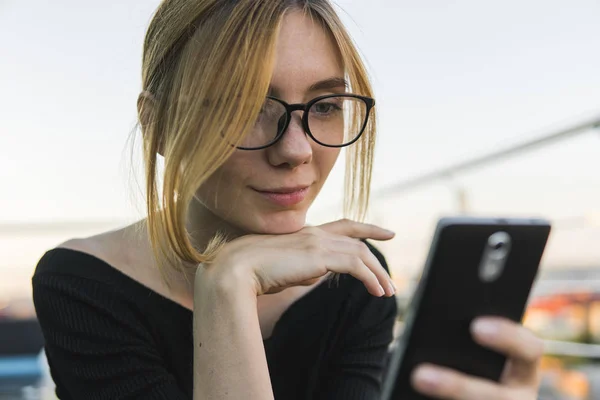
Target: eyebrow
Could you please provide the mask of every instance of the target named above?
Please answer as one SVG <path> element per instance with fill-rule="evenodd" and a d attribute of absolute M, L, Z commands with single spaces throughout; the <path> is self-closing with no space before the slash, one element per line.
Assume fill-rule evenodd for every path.
<path fill-rule="evenodd" d="M 309 92 L 323 90 L 334 89 L 342 87 L 346 89 L 350 86 L 349 85 L 346 79 L 339 77 L 330 78 L 323 80 L 319 81 L 311 85 L 308 90 Z"/>
<path fill-rule="evenodd" d="M 307 90 L 307 92 L 311 92 L 327 90 L 337 89 L 341 88 L 348 89 L 349 85 L 348 81 L 344 78 L 338 77 L 334 77 L 326 79 L 313 83 Z M 268 91 L 269 93 L 273 93 L 277 92 L 277 88 L 270 85 Z"/>

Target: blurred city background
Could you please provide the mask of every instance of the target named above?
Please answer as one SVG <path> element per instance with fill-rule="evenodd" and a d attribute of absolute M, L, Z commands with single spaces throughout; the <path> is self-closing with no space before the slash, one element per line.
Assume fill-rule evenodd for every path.
<path fill-rule="evenodd" d="M 341 15 L 367 61 L 376 92 L 379 132 L 369 220 L 397 232 L 395 240 L 377 245 L 384 251 L 401 292 L 397 298 L 403 310 L 419 277 L 437 218 L 448 215 L 535 216 L 550 218 L 554 226 L 524 322 L 547 341 L 544 363 L 544 399 L 579 400 L 600 399 L 600 73 L 600 3 L 595 0 L 541 0 L 481 2 L 475 0 L 404 2 L 392 0 L 338 0 Z M 143 34 L 158 0 L 100 1 L 59 0 L 55 2 L 0 0 L 0 187 L 0 399 L 53 399 L 50 382 L 45 381 L 42 344 L 31 301 L 30 278 L 38 259 L 48 249 L 71 237 L 80 237 L 119 227 L 143 216 L 139 151 L 131 153 L 127 140 L 135 124 Z M 339 218 L 344 166 L 340 161 L 311 212 L 311 224 Z"/>

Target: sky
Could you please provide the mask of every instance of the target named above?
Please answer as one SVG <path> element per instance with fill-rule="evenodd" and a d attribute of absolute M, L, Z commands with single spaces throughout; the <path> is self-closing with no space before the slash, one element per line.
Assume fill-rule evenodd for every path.
<path fill-rule="evenodd" d="M 376 189 L 565 127 L 600 115 L 600 3 L 596 0 L 511 0 L 492 2 L 469 0 L 446 1 L 340 0 L 335 3 L 366 61 L 374 84 L 379 116 L 379 131 L 373 185 Z M 131 220 L 143 210 L 140 193 L 131 179 L 127 139 L 135 125 L 137 96 L 141 85 L 141 52 L 144 33 L 158 0 L 53 1 L 0 0 L 0 223 Z M 595 130 L 532 153 L 444 181 L 425 189 L 376 200 L 372 218 L 396 230 L 405 241 L 395 247 L 409 251 L 413 239 L 422 244 L 417 257 L 404 253 L 406 260 L 419 260 L 437 214 L 456 212 L 456 189 L 466 188 L 468 208 L 475 213 L 537 214 L 563 220 L 597 214 L 600 209 L 600 130 Z M 0 252 L 11 255 L 0 261 L 0 268 L 31 266 L 42 249 L 60 239 L 65 232 L 42 236 L 33 233 L 19 236 L 0 235 Z M 340 200 L 344 165 L 336 166 L 311 215 L 316 222 L 338 215 L 330 206 Z M 580 236 L 597 238 L 578 226 Z"/>

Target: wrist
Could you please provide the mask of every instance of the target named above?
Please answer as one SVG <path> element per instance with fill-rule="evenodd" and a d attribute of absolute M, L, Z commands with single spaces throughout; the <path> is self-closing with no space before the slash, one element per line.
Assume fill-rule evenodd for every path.
<path fill-rule="evenodd" d="M 219 263 L 215 263 L 208 266 L 200 265 L 196 272 L 194 283 L 194 292 L 197 293 L 211 294 L 220 297 L 224 297 L 228 298 L 232 296 L 239 297 L 241 296 L 245 297 L 256 298 L 257 294 L 255 281 L 246 268 L 239 264 L 232 266 Z"/>

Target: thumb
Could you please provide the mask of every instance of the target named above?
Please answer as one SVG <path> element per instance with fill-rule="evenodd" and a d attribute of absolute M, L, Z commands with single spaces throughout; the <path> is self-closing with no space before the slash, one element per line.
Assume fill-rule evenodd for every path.
<path fill-rule="evenodd" d="M 360 239 L 389 240 L 395 236 L 395 233 L 386 229 L 380 227 L 376 225 L 362 223 L 346 219 L 340 220 L 320 225 L 319 228 L 329 233 Z"/>

